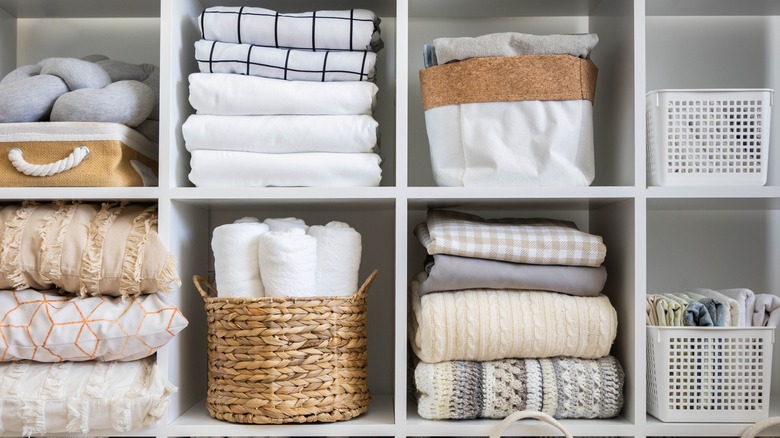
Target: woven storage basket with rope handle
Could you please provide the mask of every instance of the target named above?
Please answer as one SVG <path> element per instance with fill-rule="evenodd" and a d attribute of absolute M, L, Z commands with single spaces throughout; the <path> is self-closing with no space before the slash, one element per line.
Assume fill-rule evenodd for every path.
<path fill-rule="evenodd" d="M 204 299 L 207 318 L 208 374 L 207 409 L 213 418 L 236 423 L 269 424 L 342 421 L 350 419 L 367 411 L 370 398 L 367 375 L 366 295 L 378 272 L 374 270 L 354 295 L 342 297 L 272 298 L 218 298 L 215 289 L 199 276 L 192 277 L 196 287 Z"/>

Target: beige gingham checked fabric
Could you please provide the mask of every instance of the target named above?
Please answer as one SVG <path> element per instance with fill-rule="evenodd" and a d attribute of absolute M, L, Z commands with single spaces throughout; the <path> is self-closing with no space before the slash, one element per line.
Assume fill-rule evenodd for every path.
<path fill-rule="evenodd" d="M 430 210 L 427 221 L 417 226 L 414 232 L 429 254 L 447 254 L 468 257 L 507 261 L 519 263 L 599 267 L 606 257 L 606 249 L 601 237 L 578 230 L 573 222 L 548 219 L 494 219 L 486 220 L 478 216 L 459 212 L 439 210 Z"/>

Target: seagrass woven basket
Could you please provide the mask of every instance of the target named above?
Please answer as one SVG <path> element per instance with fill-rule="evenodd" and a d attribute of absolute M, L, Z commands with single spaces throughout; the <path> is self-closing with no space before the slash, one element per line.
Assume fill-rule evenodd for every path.
<path fill-rule="evenodd" d="M 213 418 L 235 423 L 264 424 L 346 421 L 367 411 L 370 398 L 367 375 L 366 295 L 378 272 L 374 270 L 354 295 L 342 297 L 219 298 L 214 288 L 202 277 L 193 277 L 194 284 L 204 299 L 207 318 L 208 371 L 207 409 Z"/>

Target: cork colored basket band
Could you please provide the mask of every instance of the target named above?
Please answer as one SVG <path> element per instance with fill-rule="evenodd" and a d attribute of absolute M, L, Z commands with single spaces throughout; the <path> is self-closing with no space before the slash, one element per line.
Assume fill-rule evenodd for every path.
<path fill-rule="evenodd" d="M 592 61 L 568 55 L 531 55 L 523 56 L 475 58 L 431 67 L 420 71 L 421 90 L 424 110 L 448 105 L 469 103 L 544 100 L 594 100 L 597 74 L 597 69 Z"/>

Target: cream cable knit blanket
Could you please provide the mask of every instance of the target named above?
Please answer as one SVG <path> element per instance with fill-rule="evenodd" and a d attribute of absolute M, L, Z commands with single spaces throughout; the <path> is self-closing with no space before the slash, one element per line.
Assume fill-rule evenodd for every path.
<path fill-rule="evenodd" d="M 409 318 L 409 336 L 414 352 L 421 360 L 431 363 L 455 360 L 474 360 L 481 361 L 508 358 L 538 358 L 564 356 L 593 359 L 606 356 L 616 335 L 617 323 L 616 312 L 606 296 L 581 297 L 549 292 L 506 290 L 469 290 L 427 294 L 421 297 L 418 293 L 419 284 L 427 277 L 422 272 L 411 284 L 409 297 L 412 313 Z"/>
<path fill-rule="evenodd" d="M 541 411 L 557 418 L 610 418 L 619 414 L 623 403 L 624 373 L 619 362 L 612 355 L 594 360 L 557 357 L 549 359 L 511 359 L 481 362 L 473 361 L 457 361 L 432 364 L 420 362 L 415 369 L 415 379 L 418 395 L 418 412 L 422 418 L 438 420 L 445 419 L 502 418 L 516 411 L 525 410 Z"/>

